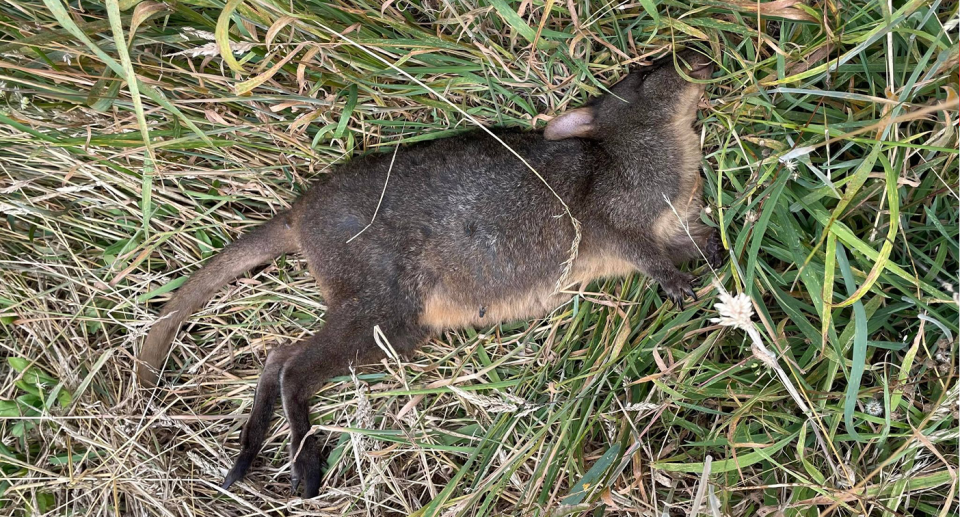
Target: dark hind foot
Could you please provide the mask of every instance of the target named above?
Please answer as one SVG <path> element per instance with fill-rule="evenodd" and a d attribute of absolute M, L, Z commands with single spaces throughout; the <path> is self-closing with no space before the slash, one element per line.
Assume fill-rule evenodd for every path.
<path fill-rule="evenodd" d="M 319 449 L 317 436 L 308 435 L 303 438 L 302 447 L 297 447 L 300 451 L 292 451 L 292 467 L 291 484 L 293 493 L 296 494 L 298 488 L 302 485 L 304 498 L 310 498 L 318 496 L 321 479 L 321 468 L 324 462 Z M 292 439 L 290 449 L 294 449 L 294 443 Z"/>
<path fill-rule="evenodd" d="M 281 369 L 286 360 L 297 347 L 291 346 L 274 348 L 269 354 L 262 374 L 258 382 L 251 413 L 243 428 L 241 435 L 241 450 L 236 459 L 233 466 L 226 476 L 221 486 L 225 490 L 237 481 L 242 479 L 258 453 L 266 437 L 275 404 L 280 394 L 280 375 Z"/>
<path fill-rule="evenodd" d="M 256 451 L 242 451 L 238 456 L 233 466 L 226 476 L 221 486 L 222 489 L 227 490 L 237 481 L 242 479 L 251 465 L 256 454 Z"/>
<path fill-rule="evenodd" d="M 328 378 L 348 372 L 350 364 L 359 365 L 380 357 L 383 353 L 374 340 L 372 330 L 376 324 L 372 321 L 358 320 L 355 314 L 349 315 L 331 310 L 328 314 L 328 323 L 285 360 L 280 376 L 281 394 L 284 409 L 290 429 L 291 483 L 294 491 L 301 490 L 303 498 L 312 498 L 319 494 L 323 460 L 318 437 L 313 434 L 310 419 L 310 399 Z M 383 327 L 395 348 L 400 351 L 412 350 L 422 337 L 418 329 L 409 329 L 398 324 Z M 373 312 L 374 321 L 390 321 Z"/>

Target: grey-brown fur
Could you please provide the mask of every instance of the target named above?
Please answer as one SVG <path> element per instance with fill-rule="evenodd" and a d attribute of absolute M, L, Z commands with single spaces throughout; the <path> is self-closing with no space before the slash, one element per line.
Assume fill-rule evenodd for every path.
<path fill-rule="evenodd" d="M 303 253 L 329 308 L 326 325 L 306 341 L 272 350 L 258 385 L 251 415 L 241 434 L 241 453 L 224 483 L 225 488 L 243 476 L 263 443 L 276 400 L 280 398 L 291 429 L 291 455 L 301 448 L 293 463 L 293 485 L 303 484 L 305 497 L 319 493 L 321 459 L 316 438 L 307 434 L 310 428 L 308 401 L 326 379 L 380 356 L 372 331 L 378 325 L 396 350 L 405 354 L 444 329 L 542 316 L 570 297 L 554 291 L 576 234 L 560 202 L 526 166 L 485 132 L 477 132 L 403 148 L 395 155 L 374 155 L 357 158 L 320 179 L 290 210 L 237 240 L 194 275 L 167 304 L 145 342 L 137 375 L 145 385 L 154 385 L 173 338 L 183 321 L 234 277 L 281 254 L 296 251 Z M 545 133 L 495 129 L 495 133 L 543 176 L 583 226 L 579 254 L 566 280 L 567 285 L 640 271 L 653 278 L 676 303 L 692 293 L 692 276 L 678 270 L 676 264 L 699 256 L 698 247 L 715 263 L 721 252 L 714 232 L 700 222 L 699 144 L 693 125 L 702 88 L 683 79 L 676 71 L 672 55 L 650 66 L 631 74 L 611 88 L 612 92 L 550 121 Z M 692 77 L 707 78 L 712 69 L 707 59 L 689 51 L 676 55 Z"/>

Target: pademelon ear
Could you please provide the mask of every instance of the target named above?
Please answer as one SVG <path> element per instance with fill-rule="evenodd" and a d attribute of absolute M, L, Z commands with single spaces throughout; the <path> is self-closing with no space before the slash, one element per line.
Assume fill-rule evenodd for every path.
<path fill-rule="evenodd" d="M 560 140 L 577 137 L 583 138 L 590 137 L 595 129 L 594 124 L 594 110 L 591 108 L 584 107 L 568 111 L 549 121 L 544 132 L 544 138 L 547 140 Z"/>

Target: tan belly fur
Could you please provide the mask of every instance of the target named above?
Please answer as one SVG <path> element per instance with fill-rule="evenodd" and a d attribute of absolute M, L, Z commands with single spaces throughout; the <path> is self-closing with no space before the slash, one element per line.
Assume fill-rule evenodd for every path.
<path fill-rule="evenodd" d="M 420 323 L 437 331 L 455 328 L 488 326 L 498 323 L 541 317 L 547 314 L 571 298 L 572 294 L 568 292 L 555 292 L 555 281 L 546 281 L 542 284 L 523 293 L 513 293 L 503 298 L 486 302 L 473 303 L 458 301 L 465 298 L 444 288 L 437 289 L 426 297 Z M 583 285 L 600 278 L 623 277 L 636 270 L 631 264 L 615 256 L 595 255 L 578 257 L 565 284 L 568 289 Z"/>

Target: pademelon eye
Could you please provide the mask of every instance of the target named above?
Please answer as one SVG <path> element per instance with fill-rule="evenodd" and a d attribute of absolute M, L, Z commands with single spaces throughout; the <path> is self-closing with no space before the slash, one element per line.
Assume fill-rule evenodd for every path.
<path fill-rule="evenodd" d="M 635 78 L 633 81 L 633 87 L 636 89 L 640 89 L 643 85 L 649 75 L 649 71 L 645 70 L 639 70 L 641 71 L 634 72 L 633 75 Z"/>
<path fill-rule="evenodd" d="M 637 89 L 641 90 L 645 88 L 646 84 L 651 77 L 655 71 L 652 66 L 650 70 L 645 70 L 641 73 L 640 78 L 637 84 Z"/>

